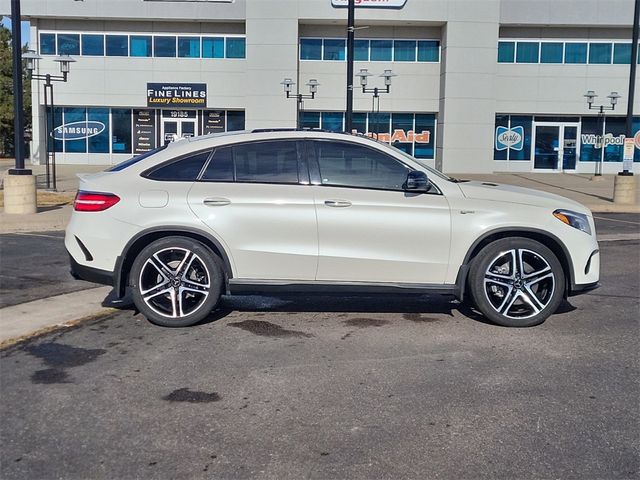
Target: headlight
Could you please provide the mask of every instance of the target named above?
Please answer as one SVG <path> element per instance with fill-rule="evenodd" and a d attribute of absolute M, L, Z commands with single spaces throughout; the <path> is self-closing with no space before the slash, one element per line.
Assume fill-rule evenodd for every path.
<path fill-rule="evenodd" d="M 557 219 L 570 226 L 591 235 L 591 230 L 588 219 L 586 215 L 568 210 L 558 209 L 553 212 L 553 214 Z"/>

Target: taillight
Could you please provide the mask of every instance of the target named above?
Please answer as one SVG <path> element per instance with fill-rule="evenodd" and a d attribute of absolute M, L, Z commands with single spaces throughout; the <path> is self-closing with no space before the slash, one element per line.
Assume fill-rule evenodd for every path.
<path fill-rule="evenodd" d="M 78 191 L 74 201 L 74 211 L 88 211 L 90 212 L 103 211 L 111 207 L 120 201 L 120 199 L 117 195 L 109 193 Z"/>

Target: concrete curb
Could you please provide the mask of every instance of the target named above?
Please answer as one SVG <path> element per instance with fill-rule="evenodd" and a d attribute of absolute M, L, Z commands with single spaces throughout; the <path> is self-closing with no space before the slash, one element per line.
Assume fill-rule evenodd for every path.
<path fill-rule="evenodd" d="M 111 313 L 118 310 L 99 306 L 113 288 L 106 286 L 54 296 L 0 309 L 0 346 L 3 347 L 30 336 L 42 330 L 48 331 L 52 328 L 69 325 L 84 318 Z"/>

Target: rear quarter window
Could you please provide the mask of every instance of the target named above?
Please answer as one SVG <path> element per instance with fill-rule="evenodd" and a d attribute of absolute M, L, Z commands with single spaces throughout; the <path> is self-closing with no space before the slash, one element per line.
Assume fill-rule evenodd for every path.
<path fill-rule="evenodd" d="M 147 178 L 160 181 L 195 181 L 199 176 L 203 168 L 211 153 L 211 150 L 200 152 L 160 165 L 142 175 Z"/>

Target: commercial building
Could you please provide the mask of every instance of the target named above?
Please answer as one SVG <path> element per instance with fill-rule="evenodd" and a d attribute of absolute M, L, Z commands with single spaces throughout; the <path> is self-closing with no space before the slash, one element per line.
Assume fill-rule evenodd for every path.
<path fill-rule="evenodd" d="M 363 94 L 355 77 L 354 126 L 360 133 L 372 133 L 447 173 L 565 171 L 593 173 L 601 160 L 604 174 L 621 171 L 632 34 L 633 0 L 357 0 L 355 70 L 368 69 L 370 86 L 384 87 L 383 70 L 393 71 L 390 93 L 380 95 L 378 107 L 372 108 L 372 94 Z M 111 164 L 153 148 L 174 137 L 240 129 L 295 127 L 297 102 L 285 98 L 281 83 L 285 77 L 293 79 L 300 93 L 308 93 L 305 84 L 315 78 L 320 84 L 316 98 L 306 100 L 300 117 L 302 126 L 338 130 L 344 129 L 346 66 L 346 0 L 202 0 L 198 1 L 136 0 L 22 0 L 22 15 L 32 23 L 30 43 L 41 57 L 38 73 L 57 73 L 56 55 L 69 54 L 75 59 L 66 83 L 56 83 L 51 142 L 58 163 Z M 42 82 L 33 81 L 33 162 L 44 163 L 47 133 Z M 598 95 L 593 104 L 608 104 L 611 91 L 620 94 L 617 107 L 602 119 L 595 110 L 589 110 L 584 94 L 591 89 Z M 636 135 L 635 170 L 640 171 L 640 135 Z M 9 0 L 0 0 L 1 11 L 9 12 Z M 634 122 L 634 132 L 640 131 L 639 117 Z"/>

